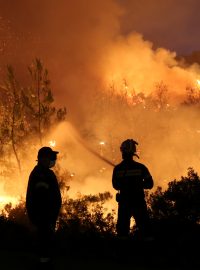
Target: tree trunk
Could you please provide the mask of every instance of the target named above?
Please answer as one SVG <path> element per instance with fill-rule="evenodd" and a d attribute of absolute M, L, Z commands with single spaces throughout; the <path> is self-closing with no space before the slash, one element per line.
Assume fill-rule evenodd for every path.
<path fill-rule="evenodd" d="M 21 175 L 21 166 L 20 159 L 19 159 L 15 144 L 14 138 L 14 134 L 15 118 L 15 103 L 13 107 L 12 118 L 12 123 L 11 136 L 12 146 L 13 150 L 17 163 L 20 175 Z"/>
<path fill-rule="evenodd" d="M 38 126 L 39 140 L 41 146 L 42 144 L 42 140 L 41 125 L 41 108 L 40 93 L 40 73 L 38 70 L 37 87 L 38 103 Z"/>

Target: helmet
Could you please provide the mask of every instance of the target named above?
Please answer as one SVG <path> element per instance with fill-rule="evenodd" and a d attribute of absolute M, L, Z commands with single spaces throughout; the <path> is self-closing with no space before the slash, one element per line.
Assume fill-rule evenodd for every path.
<path fill-rule="evenodd" d="M 124 141 L 123 141 L 120 147 L 120 149 L 122 153 L 136 155 L 135 152 L 136 154 L 136 145 L 138 145 L 138 143 L 132 139 L 128 139 Z"/>

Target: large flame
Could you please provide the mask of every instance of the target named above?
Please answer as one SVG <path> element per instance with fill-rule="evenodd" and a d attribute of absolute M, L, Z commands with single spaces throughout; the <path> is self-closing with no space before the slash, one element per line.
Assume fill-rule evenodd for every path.
<path fill-rule="evenodd" d="M 198 78 L 196 81 L 198 87 L 200 87 L 200 80 Z"/>
<path fill-rule="evenodd" d="M 196 79 L 199 74 L 199 66 L 195 64 L 188 67 L 182 67 L 176 58 L 176 53 L 163 48 L 153 50 L 153 45 L 150 41 L 145 41 L 141 35 L 137 33 L 133 33 L 126 38 L 121 37 L 113 43 L 109 50 L 103 65 L 105 84 L 111 87 L 116 94 L 122 93 L 121 94 L 127 93 L 130 98 L 133 94 L 142 92 L 146 95 L 150 94 L 154 91 L 156 83 L 163 81 L 168 87 L 170 95 L 181 96 L 185 95 L 185 90 L 188 85 L 194 86 L 200 83 Z"/>
<path fill-rule="evenodd" d="M 177 60 L 176 53 L 163 48 L 154 49 L 153 43 L 144 39 L 142 35 L 135 32 L 127 36 L 120 34 L 120 23 L 119 16 L 123 13 L 116 1 L 89 1 L 87 6 L 84 1 L 70 1 L 62 1 L 62 5 L 56 1 L 40 9 L 35 9 L 35 1 L 24 1 L 24 5 L 30 8 L 32 16 L 28 21 L 32 22 L 28 26 L 22 21 L 21 6 L 14 3 L 19 12 L 15 12 L 17 22 L 12 24 L 18 26 L 19 20 L 28 31 L 28 35 L 24 34 L 25 38 L 9 39 L 13 49 L 12 53 L 7 47 L 8 58 L 4 59 L 6 64 L 15 60 L 18 66 L 21 61 L 21 55 L 23 55 L 27 65 L 31 55 L 39 54 L 47 60 L 47 65 L 51 72 L 52 81 L 58 90 L 55 94 L 61 104 L 69 107 L 70 115 L 80 130 L 86 130 L 88 142 L 78 140 L 74 130 L 67 124 L 59 125 L 50 135 L 47 143 L 52 147 L 58 146 L 61 153 L 68 153 L 62 163 L 63 167 L 74 173 L 70 175 L 73 180 L 71 191 L 75 193 L 80 190 L 84 193 L 94 193 L 107 190 L 112 191 L 111 180 L 112 167 L 108 166 L 105 170 L 100 160 L 114 166 L 119 160 L 119 144 L 122 139 L 132 137 L 139 140 L 141 147 L 141 160 L 148 163 L 160 185 L 164 182 L 180 175 L 189 166 L 199 166 L 199 159 L 197 151 L 199 144 L 199 132 L 200 128 L 198 120 L 199 111 L 181 111 L 180 115 L 173 115 L 164 113 L 156 114 L 149 112 L 145 119 L 143 110 L 137 111 L 135 119 L 129 105 L 142 104 L 142 110 L 146 106 L 142 97 L 132 98 L 137 94 L 142 92 L 146 96 L 151 95 L 155 90 L 155 85 L 159 82 L 166 84 L 169 96 L 168 107 L 172 108 L 170 101 L 181 103 L 186 93 L 186 87 L 191 86 L 198 91 L 200 87 L 200 76 L 199 67 L 196 63 L 190 66 L 183 65 Z M 110 113 L 101 111 L 100 101 L 96 104 L 90 103 L 97 88 L 103 96 L 104 106 L 107 102 L 105 92 L 111 91 L 113 96 L 126 96 L 127 103 L 123 104 L 118 103 L 115 108 L 109 107 Z M 19 177 L 11 177 L 14 189 L 18 191 L 19 183 L 26 187 L 29 174 L 35 164 L 38 149 L 33 153 L 29 153 L 29 158 L 22 160 L 22 165 L 26 172 L 23 176 L 23 180 Z M 10 201 L 15 203 L 15 199 L 1 193 L 1 203 L 5 204 Z M 38 17 L 38 11 L 44 22 L 42 26 L 34 28 Z M 127 118 L 123 122 L 117 112 L 126 113 Z M 22 74 L 20 67 L 16 66 L 17 71 Z M 106 144 L 99 140 L 101 138 L 106 139 Z M 15 33 L 16 29 L 21 27 L 17 27 L 10 32 Z M 108 161 L 107 156 L 111 158 L 112 162 Z M 48 19 L 52 17 L 54 13 L 54 20 Z M 52 39 L 58 41 L 52 43 Z M 119 110 L 123 106 L 123 112 Z M 14 21 L 15 16 L 11 16 Z M 29 37 L 31 32 L 33 37 Z M 152 131 L 151 126 L 155 127 Z M 13 55 L 13 59 L 9 59 Z M 94 154 L 98 159 L 94 158 Z"/>
<path fill-rule="evenodd" d="M 6 196 L 0 196 L 0 209 L 2 210 L 3 207 L 7 204 L 11 203 L 14 208 L 19 202 L 19 198 L 18 197 L 8 196 L 4 195 Z"/>

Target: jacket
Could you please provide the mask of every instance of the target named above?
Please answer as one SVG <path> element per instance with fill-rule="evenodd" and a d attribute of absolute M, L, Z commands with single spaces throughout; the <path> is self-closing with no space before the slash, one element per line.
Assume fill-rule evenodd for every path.
<path fill-rule="evenodd" d="M 123 160 L 120 164 L 116 165 L 113 171 L 112 182 L 113 188 L 119 191 L 120 191 L 120 201 L 130 201 L 135 202 L 144 201 L 145 196 L 144 191 L 144 189 L 151 189 L 153 186 L 153 180 L 151 175 L 149 171 L 146 166 L 141 163 L 135 161 L 131 159 L 132 160 Z"/>
<path fill-rule="evenodd" d="M 36 165 L 30 174 L 28 184 L 26 196 L 26 207 L 28 215 L 32 223 L 36 225 L 45 224 L 55 224 L 60 210 L 62 201 L 61 200 L 61 195 L 56 176 L 53 171 L 48 168 L 45 168 L 40 165 Z"/>

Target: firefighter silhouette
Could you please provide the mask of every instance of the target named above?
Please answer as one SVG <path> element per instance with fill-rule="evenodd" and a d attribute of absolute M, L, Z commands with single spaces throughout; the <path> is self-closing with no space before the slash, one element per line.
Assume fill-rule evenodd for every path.
<path fill-rule="evenodd" d="M 50 168 L 54 166 L 56 162 L 58 152 L 53 150 L 49 147 L 42 147 L 38 152 L 38 164 L 34 168 L 30 174 L 28 184 L 26 198 L 26 207 L 28 216 L 33 225 L 35 225 L 38 233 L 39 244 L 40 262 L 46 262 L 50 261 L 50 251 L 53 237 L 55 230 L 56 221 L 61 207 L 61 195 L 56 176 Z"/>
<path fill-rule="evenodd" d="M 144 189 L 151 189 L 153 186 L 153 180 L 151 175 L 149 171 L 146 166 L 140 163 L 133 160 L 133 156 L 137 156 L 136 151 L 136 146 L 138 143 L 131 139 L 128 139 L 122 142 L 120 149 L 122 154 L 122 162 L 114 167 L 112 181 L 113 188 L 117 190 L 116 199 L 118 203 L 118 218 L 116 227 L 118 236 L 128 237 L 130 230 L 130 220 L 132 216 L 135 220 L 138 233 L 141 238 L 150 237 L 151 233 L 150 223 L 145 198 Z"/>

